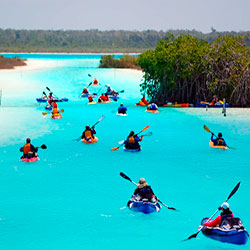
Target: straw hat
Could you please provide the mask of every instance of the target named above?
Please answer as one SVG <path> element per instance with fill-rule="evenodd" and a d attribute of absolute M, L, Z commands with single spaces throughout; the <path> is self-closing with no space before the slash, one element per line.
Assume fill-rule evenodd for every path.
<path fill-rule="evenodd" d="M 142 188 L 147 186 L 148 185 L 146 181 L 145 182 L 145 178 L 142 177 L 142 179 L 141 177 L 137 185 L 139 187 L 137 188 Z"/>

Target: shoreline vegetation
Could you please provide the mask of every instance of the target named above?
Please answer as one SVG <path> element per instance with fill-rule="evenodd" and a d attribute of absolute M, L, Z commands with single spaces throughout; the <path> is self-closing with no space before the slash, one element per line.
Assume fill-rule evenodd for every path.
<path fill-rule="evenodd" d="M 141 53 L 154 48 L 161 39 L 166 39 L 171 34 L 176 38 L 181 35 L 190 35 L 206 41 L 210 43 L 214 42 L 219 36 L 235 36 L 239 35 L 243 36 L 248 47 L 250 47 L 250 32 L 218 32 L 214 30 L 211 32 L 206 34 L 193 30 L 180 30 L 156 31 L 154 30 L 138 31 L 112 30 L 108 31 L 100 31 L 96 29 L 80 31 L 81 30 L 28 30 L 0 29 L 0 51 L 5 52 L 45 52 L 47 53 L 52 52 L 56 53 L 60 52 L 69 53 L 114 53 L 118 52 L 123 53 Z"/>
<path fill-rule="evenodd" d="M 141 67 L 144 73 L 144 81 L 141 85 L 141 92 L 146 93 L 152 102 L 161 103 L 167 103 L 168 101 L 180 103 L 194 103 L 202 101 L 211 102 L 214 94 L 221 100 L 225 99 L 232 107 L 250 107 L 250 50 L 242 36 L 235 37 L 229 36 L 220 37 L 211 44 L 204 40 L 188 35 L 182 35 L 176 38 L 172 34 L 168 38 L 159 42 L 154 50 L 149 50 L 139 55 L 138 63 Z"/>
<path fill-rule="evenodd" d="M 5 57 L 1 55 L 0 58 L 0 70 L 3 69 L 13 69 L 18 66 L 25 66 L 27 65 L 25 61 L 27 60 L 25 59 L 21 59 L 17 57 L 9 58 L 5 58 Z"/>
<path fill-rule="evenodd" d="M 134 56 L 125 55 L 122 57 L 118 59 L 116 59 L 111 55 L 106 55 L 101 57 L 99 68 L 121 68 L 134 69 L 141 70 L 141 68 L 138 64 L 138 57 Z"/>

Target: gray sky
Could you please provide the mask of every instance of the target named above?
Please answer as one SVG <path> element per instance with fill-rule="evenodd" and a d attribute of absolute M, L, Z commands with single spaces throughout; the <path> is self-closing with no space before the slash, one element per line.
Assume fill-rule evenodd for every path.
<path fill-rule="evenodd" d="M 250 0 L 122 0 L 25 0 L 0 0 L 0 28 L 25 29 L 65 29 L 63 30 L 73 29 L 86 30 L 84 29 L 116 30 L 120 29 L 127 30 L 142 30 L 153 29 L 157 30 L 180 29 L 195 29 L 206 33 L 211 31 L 211 25 L 218 31 L 250 31 Z"/>

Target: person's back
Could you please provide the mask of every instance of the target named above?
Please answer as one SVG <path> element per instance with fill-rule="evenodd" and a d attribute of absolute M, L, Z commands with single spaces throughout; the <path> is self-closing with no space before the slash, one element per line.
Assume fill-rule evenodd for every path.
<path fill-rule="evenodd" d="M 211 140 L 214 144 L 215 146 L 219 146 L 217 145 L 222 146 L 226 146 L 226 142 L 225 141 L 222 137 L 222 133 L 218 133 L 218 137 L 216 138 L 214 138 L 214 134 L 212 134 L 211 139 Z"/>
<path fill-rule="evenodd" d="M 20 149 L 21 152 L 23 152 L 23 154 L 22 158 L 27 158 L 34 157 L 36 152 L 38 151 L 38 147 L 35 148 L 31 143 L 31 142 L 30 138 L 27 138 L 26 140 L 26 144 L 22 147 Z"/>
<path fill-rule="evenodd" d="M 90 95 L 88 97 L 89 102 L 93 102 L 94 100 L 93 101 L 93 97 L 94 96 Z"/>
<path fill-rule="evenodd" d="M 124 106 L 123 106 L 122 102 L 120 106 L 118 109 L 118 113 L 122 114 L 126 114 L 127 108 Z"/>
<path fill-rule="evenodd" d="M 149 105 L 149 103 L 146 99 L 144 94 L 141 100 L 144 104 Z"/>
<path fill-rule="evenodd" d="M 141 140 L 137 135 L 136 136 L 132 130 L 129 135 L 125 141 L 124 144 L 125 144 L 125 148 L 128 149 L 138 149 L 140 148 L 139 141 L 143 140 L 142 139 L 142 138 L 141 136 Z"/>
<path fill-rule="evenodd" d="M 140 179 L 137 185 L 137 189 L 135 189 L 133 197 L 134 197 L 140 200 L 146 200 L 150 201 L 148 202 L 155 201 L 155 197 L 154 193 L 152 189 L 147 183 L 144 178 L 140 178 Z"/>
<path fill-rule="evenodd" d="M 96 134 L 96 132 L 93 126 L 92 130 L 88 124 L 85 128 L 85 130 L 82 134 L 82 137 L 81 138 L 86 140 L 88 141 L 95 138 L 94 134 Z"/>

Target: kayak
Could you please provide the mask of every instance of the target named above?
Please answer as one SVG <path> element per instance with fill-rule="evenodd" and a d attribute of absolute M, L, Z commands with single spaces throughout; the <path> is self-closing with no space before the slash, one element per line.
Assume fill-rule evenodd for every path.
<path fill-rule="evenodd" d="M 94 104 L 96 104 L 96 101 L 92 101 L 94 102 L 88 102 L 89 105 Z"/>
<path fill-rule="evenodd" d="M 150 110 L 146 109 L 145 112 L 154 113 L 159 113 L 159 110 Z"/>
<path fill-rule="evenodd" d="M 52 101 L 57 102 L 67 102 L 68 100 L 68 98 L 61 98 L 59 99 L 55 99 Z M 44 103 L 48 101 L 47 97 L 46 99 L 40 98 L 36 98 L 36 101 L 39 103 Z"/>
<path fill-rule="evenodd" d="M 103 101 L 99 102 L 98 100 L 98 103 L 111 103 L 113 101 L 109 100 L 107 101 Z"/>
<path fill-rule="evenodd" d="M 116 113 L 116 115 L 121 116 L 128 116 L 128 114 L 124 113 L 126 114 L 120 113 Z"/>
<path fill-rule="evenodd" d="M 204 102 L 196 102 L 195 107 L 200 107 L 207 108 L 205 107 L 214 108 L 223 108 L 223 104 L 221 103 L 217 103 L 213 105 L 208 104 L 210 103 Z M 228 102 L 227 104 L 226 102 L 225 108 L 228 108 L 229 106 Z"/>
<path fill-rule="evenodd" d="M 20 158 L 20 161 L 27 162 L 34 162 L 39 160 L 39 158 L 37 154 L 36 153 L 35 157 L 29 158 Z"/>
<path fill-rule="evenodd" d="M 209 145 L 209 146 L 213 148 L 224 149 L 228 149 L 228 147 L 226 146 L 221 145 L 217 145 L 215 146 L 213 142 L 210 140 Z"/>
<path fill-rule="evenodd" d="M 80 95 L 82 96 L 80 97 L 88 97 L 89 95 L 89 93 L 85 93 Z"/>
<path fill-rule="evenodd" d="M 52 114 L 51 118 L 54 119 L 62 119 L 62 115 L 59 113 L 55 114 Z"/>
<path fill-rule="evenodd" d="M 95 138 L 90 141 L 88 141 L 84 139 L 80 140 L 85 143 L 90 144 L 98 142 L 98 139 L 95 135 Z"/>
<path fill-rule="evenodd" d="M 146 104 L 140 100 L 139 102 L 134 105 L 138 106 L 147 106 L 147 104 Z"/>
<path fill-rule="evenodd" d="M 183 103 L 179 104 L 177 103 L 175 104 L 171 103 L 167 103 L 169 104 L 164 104 L 163 107 L 188 107 L 191 105 L 188 103 Z"/>
<path fill-rule="evenodd" d="M 111 98 L 111 99 L 116 101 L 120 98 L 118 96 L 110 95 L 109 98 Z"/>
<path fill-rule="evenodd" d="M 48 105 L 44 108 L 47 110 L 51 111 L 52 110 L 52 106 L 50 105 Z"/>
<path fill-rule="evenodd" d="M 161 208 L 160 204 L 157 202 L 154 203 L 146 201 L 137 201 L 130 199 L 127 205 L 129 209 L 135 212 L 141 212 L 147 214 L 155 212 L 159 212 Z"/>
<path fill-rule="evenodd" d="M 227 225 L 218 227 L 210 227 L 204 226 L 202 229 L 202 234 L 211 239 L 227 243 L 235 244 L 240 245 L 246 244 L 247 241 L 249 236 L 247 231 L 246 230 L 241 223 L 239 225 L 231 226 Z M 204 218 L 201 223 L 201 225 L 205 225 L 204 224 L 208 219 L 209 218 Z M 233 219 L 237 219 L 240 221 L 237 217 Z"/>
<path fill-rule="evenodd" d="M 136 149 L 128 149 L 124 147 L 123 146 L 124 151 L 129 152 L 137 152 L 141 151 L 141 147 Z"/>

